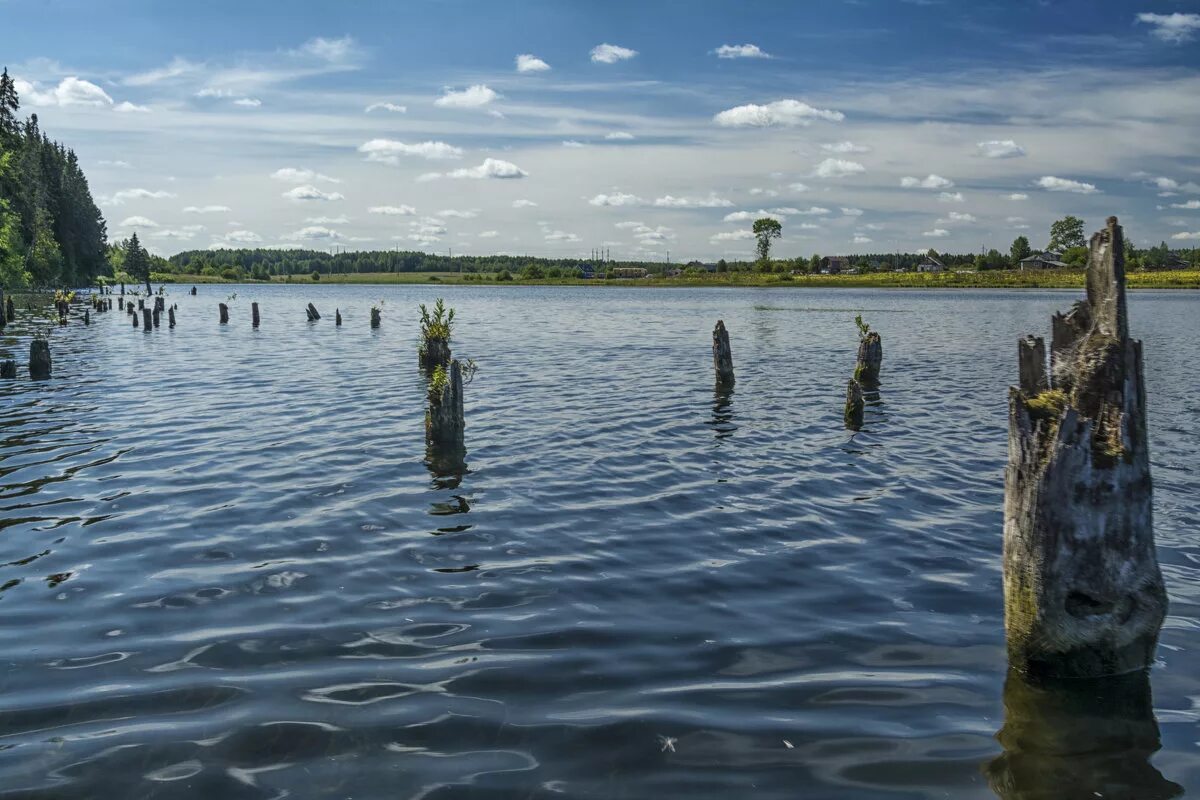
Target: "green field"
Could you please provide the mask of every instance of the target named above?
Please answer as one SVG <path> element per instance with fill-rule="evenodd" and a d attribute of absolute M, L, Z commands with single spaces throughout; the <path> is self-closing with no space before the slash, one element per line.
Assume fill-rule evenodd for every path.
<path fill-rule="evenodd" d="M 588 280 L 560 279 L 496 281 L 492 275 L 473 276 L 456 273 L 367 273 L 322 275 L 317 282 L 307 275 L 273 279 L 273 283 L 320 284 L 453 284 L 510 286 L 551 285 L 676 287 L 917 288 L 1083 288 L 1085 276 L 1083 271 L 1002 271 L 923 273 L 884 273 L 853 275 L 783 275 L 746 272 L 637 279 Z M 1181 271 L 1132 272 L 1127 275 L 1130 289 L 1200 289 L 1200 270 Z M 177 275 L 175 283 L 228 283 L 222 279 L 206 276 Z"/>

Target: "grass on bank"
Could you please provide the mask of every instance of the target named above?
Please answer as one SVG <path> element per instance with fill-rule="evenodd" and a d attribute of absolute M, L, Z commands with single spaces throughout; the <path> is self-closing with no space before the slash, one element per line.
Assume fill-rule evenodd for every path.
<path fill-rule="evenodd" d="M 315 282 L 309 274 L 272 278 L 272 283 L 315 284 L 388 284 L 545 285 L 676 287 L 790 287 L 813 288 L 1033 288 L 1037 289 L 1082 288 L 1085 284 L 1085 272 L 1075 270 L 1055 271 L 1001 271 L 922 273 L 879 273 L 852 275 L 799 275 L 740 272 L 633 279 L 524 279 L 516 275 L 510 280 L 498 280 L 495 274 L 448 273 L 371 273 L 323 274 Z M 1200 289 L 1200 270 L 1129 272 L 1126 285 L 1133 289 Z M 175 275 L 174 282 L 180 284 L 221 283 L 244 283 L 253 281 L 233 281 L 211 276 Z"/>

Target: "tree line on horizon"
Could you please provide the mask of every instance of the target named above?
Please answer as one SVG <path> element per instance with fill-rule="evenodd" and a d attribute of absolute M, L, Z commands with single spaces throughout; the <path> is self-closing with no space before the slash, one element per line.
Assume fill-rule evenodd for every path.
<path fill-rule="evenodd" d="M 106 222 L 95 202 L 75 152 L 41 132 L 36 113 L 21 121 L 19 99 L 15 84 L 5 68 L 0 77 L 0 286 L 7 288 L 74 286 L 88 285 L 108 270 Z"/>

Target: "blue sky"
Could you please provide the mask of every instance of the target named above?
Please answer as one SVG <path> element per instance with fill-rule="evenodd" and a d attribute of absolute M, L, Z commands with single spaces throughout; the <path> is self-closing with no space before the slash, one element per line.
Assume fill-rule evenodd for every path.
<path fill-rule="evenodd" d="M 77 149 L 116 239 L 135 231 L 158 253 L 219 246 L 301 246 L 574 256 L 600 246 L 628 259 L 750 257 L 752 219 L 767 213 L 784 222 L 778 255 L 1001 248 L 1021 233 L 1042 246 L 1052 219 L 1073 212 L 1094 229 L 1115 212 L 1136 242 L 1197 246 L 1200 235 L 1200 2 L 845 0 L 817 2 L 486 2 L 478 0 L 316 3 L 15 2 L 0 0 L 0 17 L 20 35 L 6 37 L 0 57 L 19 82 L 25 112 L 37 112 L 46 131 Z"/>

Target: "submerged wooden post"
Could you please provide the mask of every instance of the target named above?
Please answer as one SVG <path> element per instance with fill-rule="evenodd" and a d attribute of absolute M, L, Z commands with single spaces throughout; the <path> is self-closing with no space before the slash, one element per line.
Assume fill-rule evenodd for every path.
<path fill-rule="evenodd" d="M 463 403 L 463 388 L 461 366 L 457 359 L 451 361 L 448 368 L 440 365 L 436 368 L 429 385 L 426 419 L 426 442 L 432 445 L 461 446 L 463 442 L 463 433 L 465 426 Z"/>
<path fill-rule="evenodd" d="M 381 323 L 381 310 L 375 307 L 371 307 L 370 326 L 372 328 L 379 328 Z"/>
<path fill-rule="evenodd" d="M 318 321 L 321 317 L 314 305 L 310 302 L 307 306 L 306 310 L 308 321 Z"/>
<path fill-rule="evenodd" d="M 1005 619 L 1010 665 L 1035 676 L 1088 677 L 1122 674 L 1150 666 L 1168 603 L 1155 551 L 1141 342 L 1128 338 L 1123 230 L 1111 216 L 1106 227 L 1091 238 L 1087 278 L 1087 299 L 1054 319 L 1050 375 L 1045 372 L 1040 339 L 1024 339 L 1019 346 L 1021 386 L 1010 389 L 1009 461 L 1006 472 L 1004 544 Z"/>
<path fill-rule="evenodd" d="M 153 310 L 146 308 L 142 308 L 143 324 L 143 329 L 147 332 L 151 332 L 154 325 L 153 322 Z"/>
<path fill-rule="evenodd" d="M 335 326 L 342 326 L 342 317 L 340 313 L 340 309 L 335 309 Z"/>
<path fill-rule="evenodd" d="M 252 302 L 252 328 L 258 328 L 260 323 L 260 319 L 259 306 L 257 302 Z"/>
<path fill-rule="evenodd" d="M 29 367 L 30 377 L 35 380 L 44 380 L 50 378 L 52 370 L 52 361 L 48 341 L 40 338 L 34 338 L 30 344 Z"/>
<path fill-rule="evenodd" d="M 227 304 L 223 303 L 219 303 L 219 321 L 222 325 L 228 323 L 229 317 Z"/>
<path fill-rule="evenodd" d="M 858 381 L 851 379 L 848 383 L 845 403 L 844 418 L 845 425 L 849 430 L 857 431 L 861 429 L 864 419 L 864 400 L 862 388 Z"/>
<path fill-rule="evenodd" d="M 16 379 L 16 361 L 11 359 L 0 362 L 0 379 Z"/>
<path fill-rule="evenodd" d="M 733 386 L 735 380 L 729 336 L 722 320 L 718 320 L 712 334 L 712 344 L 713 362 L 718 384 Z"/>
<path fill-rule="evenodd" d="M 874 331 L 870 331 L 861 338 L 857 354 L 857 361 L 854 375 L 856 380 L 865 388 L 872 389 L 878 387 L 882 356 L 882 347 L 880 334 Z"/>
<path fill-rule="evenodd" d="M 175 315 L 175 310 L 174 305 L 168 309 L 168 320 L 169 328 L 174 328 L 176 324 Z"/>

